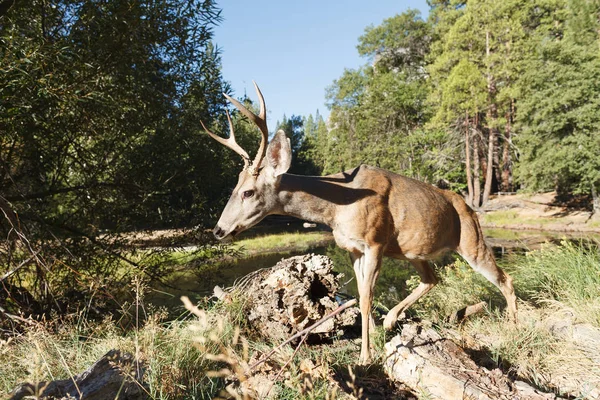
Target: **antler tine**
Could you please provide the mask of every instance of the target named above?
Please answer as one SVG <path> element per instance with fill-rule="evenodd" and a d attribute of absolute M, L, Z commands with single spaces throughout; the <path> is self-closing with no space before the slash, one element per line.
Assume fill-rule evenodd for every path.
<path fill-rule="evenodd" d="M 218 142 L 234 151 L 242 157 L 244 161 L 244 169 L 248 168 L 250 162 L 250 158 L 247 152 L 240 146 L 236 143 L 233 125 L 229 112 L 226 109 L 226 113 L 230 129 L 230 134 L 229 138 L 225 139 L 219 136 L 208 130 L 202 121 L 200 122 L 204 130 L 214 139 Z"/>
<path fill-rule="evenodd" d="M 256 91 L 259 98 L 260 110 L 259 117 L 264 123 L 264 130 L 261 126 L 261 134 L 262 132 L 261 142 L 260 146 L 253 164 L 258 169 L 266 153 L 266 146 L 268 142 L 268 131 L 266 119 L 266 108 L 264 98 L 258 86 L 254 80 L 253 83 Z"/>
<path fill-rule="evenodd" d="M 241 112 L 258 126 L 261 132 L 261 143 L 255 159 L 251 165 L 254 169 L 254 173 L 258 172 L 258 169 L 266 153 L 266 147 L 268 140 L 268 130 L 266 118 L 266 108 L 264 98 L 257 84 L 253 81 L 257 93 L 259 98 L 260 111 L 258 116 L 249 110 L 242 104 L 228 95 L 224 94 L 227 99 Z"/>

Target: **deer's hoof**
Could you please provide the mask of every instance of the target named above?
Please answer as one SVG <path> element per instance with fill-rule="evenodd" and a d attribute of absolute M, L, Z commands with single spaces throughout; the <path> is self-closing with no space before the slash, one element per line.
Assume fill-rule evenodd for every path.
<path fill-rule="evenodd" d="M 370 355 L 364 357 L 361 355 L 360 359 L 359 357 L 358 365 L 364 366 L 372 364 L 371 363 L 371 359 Z"/>

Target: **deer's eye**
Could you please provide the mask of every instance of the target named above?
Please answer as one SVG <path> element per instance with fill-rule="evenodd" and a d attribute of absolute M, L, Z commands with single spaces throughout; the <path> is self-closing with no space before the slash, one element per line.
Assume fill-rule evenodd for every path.
<path fill-rule="evenodd" d="M 252 190 L 247 190 L 242 193 L 242 198 L 245 199 L 252 197 L 254 195 L 254 191 Z"/>

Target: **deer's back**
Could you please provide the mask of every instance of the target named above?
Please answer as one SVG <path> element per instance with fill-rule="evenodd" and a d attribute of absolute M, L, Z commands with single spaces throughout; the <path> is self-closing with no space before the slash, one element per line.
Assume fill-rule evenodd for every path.
<path fill-rule="evenodd" d="M 431 185 L 378 168 L 363 165 L 342 174 L 347 177 L 354 176 L 346 185 L 355 189 L 366 189 L 372 194 L 357 201 L 353 208 L 349 205 L 346 211 L 341 210 L 340 219 L 343 223 L 354 225 L 351 235 L 365 237 L 368 242 L 386 242 L 386 255 L 411 259 L 424 259 L 433 257 L 447 250 L 453 250 L 458 247 L 461 234 L 461 218 L 472 218 L 468 208 L 460 196 L 452 192 L 440 189 Z"/>

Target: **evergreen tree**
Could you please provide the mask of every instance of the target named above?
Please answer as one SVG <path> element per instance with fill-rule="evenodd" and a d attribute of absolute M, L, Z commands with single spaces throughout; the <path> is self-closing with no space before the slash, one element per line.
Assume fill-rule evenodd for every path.
<path fill-rule="evenodd" d="M 521 132 L 517 141 L 521 154 L 517 171 L 519 180 L 525 187 L 533 190 L 554 188 L 560 193 L 571 192 L 592 194 L 594 215 L 600 211 L 598 195 L 600 188 L 600 158 L 597 153 L 600 146 L 600 48 L 599 25 L 600 5 L 599 1 L 571 0 L 558 3 L 551 14 L 546 27 L 541 27 L 530 44 L 530 52 L 523 62 L 523 73 L 519 81 L 521 91 L 519 104 L 518 121 Z"/>
<path fill-rule="evenodd" d="M 361 163 L 370 164 L 425 180 L 434 181 L 449 172 L 439 164 L 440 155 L 446 150 L 442 131 L 431 132 L 422 129 L 429 116 L 429 111 L 425 104 L 429 89 L 425 67 L 431 36 L 430 27 L 415 10 L 409 10 L 386 20 L 380 26 L 367 28 L 364 35 L 359 40 L 358 50 L 361 55 L 368 58 L 373 63 L 358 70 L 348 70 L 328 89 L 327 96 L 331 110 L 329 144 L 335 147 L 332 157 L 326 160 L 325 172 L 333 172 L 352 167 Z"/>

